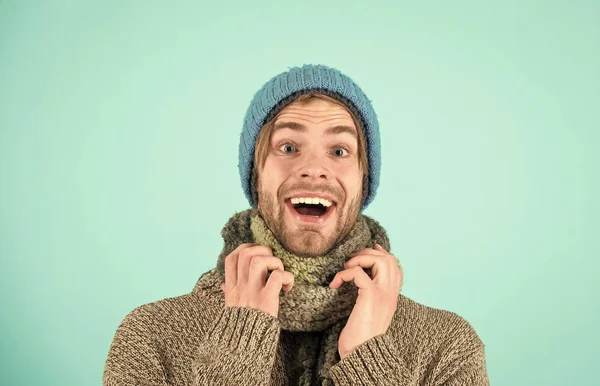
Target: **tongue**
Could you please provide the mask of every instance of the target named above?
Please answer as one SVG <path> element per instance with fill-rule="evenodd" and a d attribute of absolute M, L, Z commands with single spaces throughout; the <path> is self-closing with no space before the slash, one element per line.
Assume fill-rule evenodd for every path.
<path fill-rule="evenodd" d="M 303 215 L 312 216 L 320 216 L 324 213 L 324 209 L 320 206 L 316 206 L 301 205 L 296 208 L 296 210 L 299 214 Z"/>

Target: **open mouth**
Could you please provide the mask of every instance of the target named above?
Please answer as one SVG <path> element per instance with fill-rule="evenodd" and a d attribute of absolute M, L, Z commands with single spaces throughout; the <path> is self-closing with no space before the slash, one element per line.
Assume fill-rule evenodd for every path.
<path fill-rule="evenodd" d="M 288 205 L 292 211 L 296 213 L 300 219 L 311 221 L 311 220 L 318 220 L 326 218 L 328 214 L 332 211 L 335 206 L 335 203 L 324 198 L 302 197 L 296 197 L 287 200 Z"/>

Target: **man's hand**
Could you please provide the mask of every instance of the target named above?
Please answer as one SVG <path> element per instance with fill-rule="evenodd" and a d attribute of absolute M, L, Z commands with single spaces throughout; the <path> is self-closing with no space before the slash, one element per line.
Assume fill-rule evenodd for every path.
<path fill-rule="evenodd" d="M 397 306 L 398 296 L 401 288 L 403 276 L 402 270 L 398 267 L 396 258 L 379 245 L 375 243 L 375 249 L 367 248 L 352 255 L 352 258 L 345 263 L 345 270 L 338 272 L 330 284 L 330 288 L 339 288 L 343 282 L 354 281 L 358 288 L 358 298 L 345 327 L 342 331 L 338 343 L 338 349 L 341 359 L 345 358 L 361 344 L 374 337 L 385 333 L 390 325 Z M 372 268 L 373 279 L 372 280 L 362 268 Z"/>
<path fill-rule="evenodd" d="M 293 288 L 294 278 L 292 273 L 285 271 L 281 259 L 274 257 L 270 248 L 263 245 L 247 243 L 239 246 L 225 258 L 225 283 L 220 286 L 225 293 L 225 306 L 249 307 L 263 311 L 277 317 L 279 309 L 279 296 L 281 288 L 287 292 Z M 272 271 L 268 280 L 265 279 L 270 269 Z"/>

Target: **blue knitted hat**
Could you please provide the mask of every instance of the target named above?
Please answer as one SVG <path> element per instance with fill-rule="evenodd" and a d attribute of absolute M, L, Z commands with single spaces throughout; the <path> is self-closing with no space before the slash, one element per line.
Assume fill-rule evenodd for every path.
<path fill-rule="evenodd" d="M 277 75 L 270 80 L 255 94 L 245 115 L 239 146 L 239 162 L 238 167 L 244 193 L 252 207 L 256 206 L 255 197 L 253 193 L 252 178 L 254 163 L 255 144 L 260 129 L 281 110 L 287 105 L 293 102 L 298 96 L 314 91 L 329 95 L 339 100 L 347 106 L 357 117 L 361 121 L 365 136 L 369 171 L 367 185 L 364 190 L 361 212 L 373 201 L 379 182 L 381 164 L 379 124 L 371 102 L 360 88 L 347 76 L 333 68 L 322 65 L 305 64 L 301 67 L 293 67 L 288 70 Z"/>

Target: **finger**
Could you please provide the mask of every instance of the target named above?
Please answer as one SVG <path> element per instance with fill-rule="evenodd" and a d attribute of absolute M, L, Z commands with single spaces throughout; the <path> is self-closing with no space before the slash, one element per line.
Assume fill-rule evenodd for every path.
<path fill-rule="evenodd" d="M 378 255 L 360 255 L 354 257 L 349 260 L 344 264 L 345 268 L 359 267 L 372 269 L 373 279 L 377 284 L 384 283 L 388 283 L 390 278 L 390 267 L 389 260 L 382 256 Z"/>
<path fill-rule="evenodd" d="M 360 288 L 369 288 L 373 286 L 373 282 L 371 279 L 362 268 L 357 266 L 352 268 L 346 269 L 337 273 L 332 281 L 329 286 L 332 288 L 338 288 L 345 282 L 349 282 L 353 281 Z"/>
<path fill-rule="evenodd" d="M 395 264 L 397 264 L 397 258 L 393 255 L 388 252 L 384 249 L 379 244 L 375 244 L 375 245 L 377 249 L 371 248 L 365 248 L 364 250 L 351 254 L 350 257 L 355 257 L 361 255 L 365 255 L 382 256 L 388 259 Z"/>
<path fill-rule="evenodd" d="M 375 244 L 374 249 L 378 250 L 379 251 L 384 253 L 388 253 L 389 252 L 385 250 L 380 244 L 376 243 Z"/>
<path fill-rule="evenodd" d="M 228 288 L 232 288 L 237 284 L 238 270 L 238 262 L 239 252 L 244 249 L 257 244 L 245 243 L 240 245 L 225 258 L 225 283 Z"/>
<path fill-rule="evenodd" d="M 269 270 L 272 271 L 279 270 L 284 271 L 283 262 L 278 258 L 274 256 L 254 255 L 251 259 L 249 271 L 248 283 L 251 288 L 256 289 L 262 289 L 265 285 L 266 277 Z"/>
<path fill-rule="evenodd" d="M 385 255 L 388 253 L 387 252 L 372 248 L 366 248 L 362 250 L 354 253 L 349 256 L 355 256 L 363 254 L 370 254 L 381 255 Z"/>
<path fill-rule="evenodd" d="M 249 275 L 249 270 L 251 258 L 256 255 L 272 255 L 272 251 L 269 247 L 262 245 L 254 245 L 243 249 L 239 251 L 238 266 L 238 275 L 237 282 L 244 284 L 248 283 Z"/>
<path fill-rule="evenodd" d="M 294 275 L 290 272 L 283 271 L 283 275 L 282 288 L 285 292 L 290 292 L 293 287 L 295 280 L 295 279 Z"/>
<path fill-rule="evenodd" d="M 287 271 L 275 270 L 271 274 L 265 286 L 265 295 L 269 297 L 278 297 L 282 288 L 285 292 L 289 292 L 292 288 L 294 283 L 294 277 L 292 273 Z"/>
<path fill-rule="evenodd" d="M 390 258 L 394 255 L 387 254 L 377 253 L 366 252 L 366 253 L 351 255 L 351 258 L 345 262 L 345 264 L 361 257 L 362 256 L 368 256 L 374 258 L 381 259 L 386 261 L 397 260 L 394 258 Z"/>

